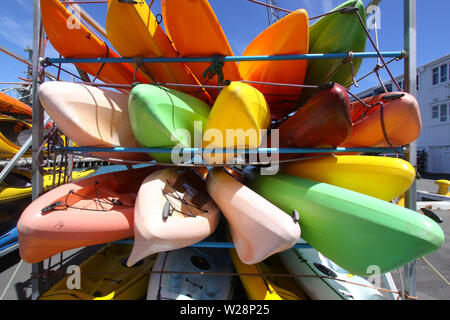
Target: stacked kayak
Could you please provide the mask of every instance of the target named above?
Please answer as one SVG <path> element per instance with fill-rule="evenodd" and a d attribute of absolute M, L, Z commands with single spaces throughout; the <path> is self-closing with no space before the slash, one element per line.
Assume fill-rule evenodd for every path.
<path fill-rule="evenodd" d="M 147 296 L 147 300 L 229 300 L 233 298 L 234 288 L 234 278 L 230 275 L 220 275 L 220 273 L 233 273 L 233 266 L 230 257 L 223 254 L 223 249 L 205 248 L 183 248 L 173 251 L 159 253 L 154 265 L 148 286 Z M 207 273 L 217 273 L 213 275 L 208 275 Z M 206 273 L 202 275 L 198 272 Z"/>
<path fill-rule="evenodd" d="M 11 116 L 15 118 L 22 119 L 31 120 L 32 111 L 31 107 L 22 102 L 7 95 L 1 92 L 0 93 L 0 113 L 2 114 Z"/>
<path fill-rule="evenodd" d="M 133 236 L 134 206 L 137 192 L 145 175 L 161 168 L 153 166 L 143 168 L 112 173 L 95 176 L 63 185 L 44 194 L 30 204 L 21 215 L 17 225 L 19 236 L 19 248 L 22 259 L 30 263 L 36 263 L 48 258 L 57 253 L 76 248 L 119 240 Z"/>
<path fill-rule="evenodd" d="M 46 292 L 39 297 L 39 300 L 138 300 L 145 296 L 149 279 L 151 269 L 155 262 L 156 256 L 151 256 L 144 259 L 132 267 L 127 267 L 125 263 L 127 257 L 131 249 L 131 245 L 111 243 L 105 246 L 85 261 L 79 266 L 81 275 L 80 284 L 81 288 L 69 289 L 67 283 L 70 282 L 70 275 L 63 278 Z"/>
<path fill-rule="evenodd" d="M 311 25 L 307 11 L 299 7 L 263 30 L 246 47 L 242 55 L 248 58 L 238 63 L 222 57 L 235 55 L 209 0 L 161 0 L 161 15 L 145 1 L 109 0 L 106 15 L 106 40 L 90 31 L 79 17 L 57 0 L 48 0 L 41 3 L 44 26 L 50 42 L 61 55 L 68 58 L 131 57 L 134 63 L 80 63 L 77 67 L 111 87 L 108 91 L 92 83 L 46 82 L 39 86 L 39 100 L 56 126 L 79 146 L 92 148 L 89 156 L 127 165 L 126 170 L 89 177 L 61 185 L 41 195 L 24 209 L 15 228 L 8 212 L 1 216 L 0 249 L 7 248 L 18 238 L 20 255 L 27 263 L 37 263 L 64 251 L 94 245 L 107 244 L 81 265 L 82 289 L 67 289 L 67 276 L 41 296 L 42 300 L 64 299 L 79 300 L 138 299 L 159 300 L 233 300 L 239 288 L 249 300 L 374 300 L 385 298 L 365 277 L 372 275 L 374 266 L 382 273 L 387 273 L 439 249 L 444 241 L 444 233 L 437 223 L 424 214 L 390 203 L 409 189 L 417 175 L 414 166 L 399 158 L 370 156 L 344 150 L 346 155 L 332 154 L 328 151 L 281 154 L 268 163 L 249 149 L 280 148 L 350 148 L 399 147 L 415 141 L 420 134 L 422 124 L 417 100 L 406 92 L 392 92 L 352 101 L 350 89 L 361 64 L 361 59 L 353 59 L 351 52 L 364 52 L 367 38 L 364 28 L 365 10 L 362 0 L 347 0 Z M 32 126 L 20 119 L 30 117 L 30 109 L 0 96 L 0 153 L 15 154 Z M 29 175 L 14 173 L 0 187 L 0 204 L 30 195 Z M 272 57 L 267 61 L 258 61 L 251 56 L 305 55 L 309 53 L 349 53 L 348 59 L 282 60 Z M 49 186 L 60 177 L 45 174 L 44 185 Z M 197 62 L 194 57 L 212 57 L 211 62 Z M 143 63 L 142 58 L 171 58 Z M 18 114 L 14 120 L 4 114 Z M 83 178 L 88 172 L 72 178 Z"/>

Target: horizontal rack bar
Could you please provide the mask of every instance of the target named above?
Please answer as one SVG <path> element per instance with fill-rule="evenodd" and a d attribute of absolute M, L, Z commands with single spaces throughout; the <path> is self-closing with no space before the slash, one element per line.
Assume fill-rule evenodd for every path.
<path fill-rule="evenodd" d="M 348 153 L 358 152 L 361 153 L 403 153 L 407 148 L 401 147 L 394 148 L 388 147 L 382 147 L 374 148 L 370 147 L 358 148 L 347 148 L 343 147 L 331 148 L 268 148 L 246 149 L 224 149 L 192 148 L 181 148 L 177 150 L 176 148 L 133 148 L 119 147 L 109 148 L 87 147 L 54 147 L 55 152 L 61 151 L 72 152 L 118 152 L 141 153 L 166 153 L 171 152 L 174 150 L 179 153 L 189 154 L 210 153 L 243 153 L 247 154 L 264 153 L 262 154 L 271 153 Z"/>
<path fill-rule="evenodd" d="M 235 248 L 235 246 L 233 242 L 227 242 L 205 241 L 201 241 L 189 246 L 191 247 L 204 248 Z M 301 243 L 297 243 L 292 247 L 293 249 L 306 248 L 312 248 L 311 244 L 306 243 L 302 242 Z M 126 239 L 122 240 L 116 241 L 113 243 L 126 244 L 134 244 L 134 239 Z"/>
<path fill-rule="evenodd" d="M 253 61 L 270 61 L 293 60 L 310 60 L 333 59 L 345 59 L 351 56 L 355 59 L 362 58 L 378 58 L 379 56 L 377 52 L 355 52 L 351 53 L 338 53 L 316 54 L 288 55 L 269 55 L 247 56 L 221 56 L 224 62 Z M 45 61 L 52 64 L 79 63 L 136 63 L 136 58 L 122 58 L 46 58 Z M 197 62 L 213 62 L 218 58 L 213 56 L 207 57 L 175 57 L 171 58 L 163 57 L 152 58 L 148 57 L 140 57 L 139 62 L 148 63 L 178 63 L 182 62 L 186 63 Z M 380 53 L 382 57 L 400 58 L 405 55 L 405 51 L 389 51 Z"/>

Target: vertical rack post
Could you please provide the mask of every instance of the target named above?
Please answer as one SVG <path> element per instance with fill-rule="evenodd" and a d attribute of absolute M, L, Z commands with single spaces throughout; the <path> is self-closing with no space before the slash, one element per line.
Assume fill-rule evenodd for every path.
<path fill-rule="evenodd" d="M 41 70 L 41 59 L 43 55 L 43 27 L 41 19 L 40 0 L 33 0 L 33 48 L 32 71 L 33 80 L 32 84 L 32 200 L 35 200 L 42 193 L 43 187 L 43 170 L 36 164 L 40 157 L 37 153 L 38 150 L 43 141 L 43 120 L 44 116 L 43 109 L 39 102 L 38 93 Z M 32 264 L 32 273 L 35 277 L 32 277 L 32 299 L 36 300 L 41 292 L 42 282 L 40 278 L 36 274 L 40 274 L 43 268 L 43 262 Z"/>
<path fill-rule="evenodd" d="M 404 0 L 404 46 L 407 53 L 404 69 L 404 90 L 414 96 L 417 96 L 417 91 L 416 87 L 417 79 L 417 51 L 416 28 L 416 0 Z M 404 266 L 403 274 L 405 290 L 409 295 L 414 296 L 416 295 L 416 265 L 415 261 Z M 405 204 L 407 208 L 416 211 L 417 207 L 416 203 L 417 199 L 416 192 L 416 182 L 415 179 L 410 188 L 406 193 L 405 198 Z M 417 168 L 417 142 L 415 141 L 409 145 L 408 151 L 406 153 L 407 160 L 409 161 L 414 168 Z"/>

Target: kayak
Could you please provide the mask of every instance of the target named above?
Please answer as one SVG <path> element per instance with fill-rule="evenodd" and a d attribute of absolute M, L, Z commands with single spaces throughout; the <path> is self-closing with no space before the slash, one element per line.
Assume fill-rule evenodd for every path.
<path fill-rule="evenodd" d="M 270 110 L 263 95 L 258 90 L 247 84 L 239 82 L 231 82 L 231 84 L 222 89 L 213 106 L 210 112 L 203 135 L 203 147 L 208 149 L 219 148 L 219 149 L 226 148 L 234 149 L 241 148 L 258 148 L 262 142 L 264 131 L 270 127 Z M 213 152 L 209 153 L 204 152 L 203 157 L 208 164 L 219 163 L 232 163 L 233 158 L 238 155 L 232 153 L 222 154 Z"/>
<path fill-rule="evenodd" d="M 235 249 L 229 249 L 229 253 L 233 262 L 235 268 L 238 273 L 248 299 L 251 300 L 308 300 L 308 298 L 304 292 L 300 287 L 288 274 L 289 274 L 287 270 L 281 262 L 279 255 L 274 255 L 267 259 L 256 264 L 246 264 L 241 261 L 238 256 Z M 283 275 L 281 276 L 273 276 L 276 275 Z"/>
<path fill-rule="evenodd" d="M 144 0 L 131 1 L 109 0 L 106 21 L 106 27 L 108 38 L 118 52 L 125 57 L 156 57 L 175 58 L 179 56 L 165 32 L 156 19 L 149 7 Z M 187 85 L 200 85 L 200 83 L 195 77 L 190 69 L 183 63 L 144 63 L 140 68 L 142 75 L 146 78 L 147 82 L 172 83 Z M 196 96 L 204 101 L 212 103 L 211 99 L 204 89 L 181 86 L 174 87 L 179 90 L 190 94 Z"/>
<path fill-rule="evenodd" d="M 157 165 L 142 168 L 110 173 L 91 177 L 63 185 L 47 192 L 35 200 L 24 210 L 17 224 L 19 235 L 19 248 L 22 259 L 29 263 L 36 263 L 48 258 L 57 253 L 71 249 L 119 240 L 133 236 L 134 206 L 136 195 L 143 180 L 150 173 L 160 169 Z"/>
<path fill-rule="evenodd" d="M 0 184 L 0 204 L 7 203 L 26 198 L 31 196 L 32 192 L 31 181 L 32 176 L 31 171 L 20 169 L 13 169 Z M 61 168 L 60 173 L 56 167 L 55 177 L 50 169 L 45 169 L 43 177 L 43 189 L 46 191 L 52 188 L 54 181 L 56 186 L 64 182 L 64 168 Z M 89 170 L 73 171 L 71 177 L 72 180 L 77 180 L 88 176 L 96 172 L 95 168 Z"/>
<path fill-rule="evenodd" d="M 292 116 L 282 123 L 279 127 L 279 141 L 280 147 L 289 148 L 319 147 L 324 148 L 336 147 L 342 144 L 349 139 L 352 131 L 352 124 L 350 116 L 350 100 L 345 88 L 338 84 L 330 83 L 322 88 L 307 104 L 302 107 Z M 282 154 L 281 157 L 289 157 L 289 154 Z"/>
<path fill-rule="evenodd" d="M 146 256 L 161 252 L 174 250 L 192 245 L 212 234 L 218 225 L 220 215 L 217 206 L 207 193 L 205 183 L 199 174 L 189 169 L 168 168 L 151 174 L 143 181 L 138 193 L 134 213 L 134 244 L 133 249 L 127 261 L 127 265 L 131 266 Z"/>
<path fill-rule="evenodd" d="M 159 86 L 142 84 L 134 87 L 130 94 L 129 103 L 129 114 L 131 127 L 135 137 L 142 147 L 151 148 L 175 148 L 194 147 L 194 141 L 197 136 L 201 140 L 201 130 L 205 127 L 210 111 L 210 107 L 198 99 L 179 91 Z M 153 152 L 149 153 L 152 158 L 159 162 L 166 163 L 173 162 L 171 151 L 160 153 Z M 179 156 L 175 152 L 173 156 Z"/>
<path fill-rule="evenodd" d="M 41 2 L 41 7 L 42 19 L 46 34 L 52 45 L 64 58 L 119 58 L 120 56 L 116 53 L 98 36 L 90 30 L 58 0 L 47 0 Z M 93 76 L 106 83 L 121 84 L 130 84 L 134 81 L 134 71 L 129 64 L 121 63 L 76 63 L 75 65 L 87 73 Z M 142 80 L 139 76 L 136 80 Z"/>
<path fill-rule="evenodd" d="M 296 281 L 310 298 L 316 300 L 384 300 L 384 296 L 365 279 L 351 274 L 324 256 L 319 252 L 313 248 L 300 248 L 287 250 L 279 254 L 281 260 L 291 275 L 299 275 L 294 277 Z M 299 242 L 305 243 L 303 240 Z"/>
<path fill-rule="evenodd" d="M 299 213 L 299 222 L 302 232 L 302 238 L 317 250 L 343 268 L 354 274 L 363 275 L 368 275 L 368 267 L 375 265 L 379 266 L 381 274 L 388 272 L 437 250 L 444 243 L 444 233 L 438 224 L 418 212 L 400 207 L 391 203 L 349 190 L 331 185 L 281 173 L 274 175 L 260 175 L 254 170 L 247 170 L 244 175 L 245 184 L 291 216 L 294 209 Z"/>
<path fill-rule="evenodd" d="M 206 180 L 209 193 L 221 210 L 228 222 L 233 242 L 240 260 L 246 264 L 255 264 L 260 262 L 274 254 L 291 248 L 297 241 L 300 237 L 300 228 L 297 222 L 271 203 L 233 178 L 233 177 L 221 169 L 217 168 L 209 172 Z"/>
<path fill-rule="evenodd" d="M 308 179 L 333 185 L 368 195 L 386 201 L 390 201 L 405 192 L 412 184 L 416 176 L 414 167 L 408 162 L 398 158 L 367 156 L 337 156 L 332 155 L 318 158 L 301 160 L 281 165 L 281 171 L 288 174 Z"/>
<path fill-rule="evenodd" d="M 364 52 L 367 40 L 367 36 L 362 26 L 360 21 L 355 13 L 342 13 L 338 12 L 327 15 L 321 18 L 310 26 L 309 33 L 309 54 L 335 53 Z M 342 65 L 343 60 L 339 59 L 325 59 L 321 60 L 309 60 L 304 83 L 308 85 L 321 85 L 327 82 L 333 82 L 338 83 L 345 87 L 349 87 L 353 84 L 352 66 L 348 63 Z M 356 8 L 360 15 L 365 25 L 366 21 L 365 7 L 361 0 L 347 0 L 329 12 L 346 8 Z M 298 104 L 302 105 L 314 95 L 315 89 L 304 89 L 300 98 Z M 362 59 L 353 59 L 353 72 L 355 77 L 362 63 Z"/>
<path fill-rule="evenodd" d="M 161 7 L 165 29 L 173 44 L 182 57 L 209 57 L 218 55 L 223 56 L 234 56 L 233 52 L 222 28 L 211 6 L 207 0 L 192 1 L 178 0 L 162 0 Z M 219 85 L 217 74 L 210 79 L 204 76 L 205 71 L 213 65 L 210 63 L 186 63 L 189 68 L 195 76 L 202 84 Z M 225 62 L 222 67 L 223 81 L 227 80 L 234 81 L 241 80 L 237 62 Z M 214 101 L 219 93 L 218 89 L 207 88 L 207 90 Z"/>
<path fill-rule="evenodd" d="M 355 101 L 351 105 L 352 126 L 353 130 L 351 137 L 343 146 L 348 147 L 387 147 L 391 146 L 396 147 L 409 144 L 417 139 L 420 135 L 422 126 L 419 106 L 417 101 L 414 96 L 404 92 L 393 92 L 391 93 L 385 93 L 363 99 L 364 103 L 372 107 L 368 108 L 359 101 Z"/>
<path fill-rule="evenodd" d="M 9 248 L 18 243 L 18 232 L 16 227 L 11 228 L 11 229 L 4 233 L 0 234 L 0 253 L 4 250 Z"/>
<path fill-rule="evenodd" d="M 0 116 L 0 158 L 12 158 L 16 154 L 31 135 L 32 127 L 30 123 L 17 119 L 7 116 Z M 25 155 L 30 156 L 32 152 L 28 151 Z"/>
<path fill-rule="evenodd" d="M 233 265 L 228 254 L 224 254 L 224 249 L 218 248 L 192 248 L 188 247 L 168 252 L 159 253 L 152 271 L 148 285 L 147 300 L 232 300 L 234 291 L 234 280 L 231 274 L 233 271 Z M 208 273 L 215 273 L 215 275 L 208 275 Z"/>
<path fill-rule="evenodd" d="M 309 40 L 309 23 L 307 11 L 303 9 L 299 9 L 289 14 L 268 27 L 251 42 L 244 51 L 243 56 L 266 55 L 285 55 L 308 54 Z M 239 62 L 239 70 L 244 80 L 284 84 L 303 85 L 307 64 L 307 60 L 289 60 L 285 61 L 265 61 Z M 302 91 L 301 87 L 278 86 L 259 84 L 251 84 L 264 94 L 270 107 L 271 113 L 273 119 L 279 119 L 285 116 L 295 109 L 295 104 L 299 96 Z"/>
<path fill-rule="evenodd" d="M 128 108 L 128 95 L 87 85 L 65 82 L 54 81 L 41 84 L 39 88 L 39 100 L 47 112 L 61 130 L 80 147 L 96 147 L 107 148 L 118 147 L 139 148 L 140 146 L 133 134 L 130 123 Z M 150 157 L 146 153 L 113 152 L 109 153 L 103 152 L 91 152 L 93 157 L 107 160 L 111 162 L 144 161 L 151 161 Z"/>
<path fill-rule="evenodd" d="M 0 113 L 17 118 L 31 120 L 32 108 L 24 103 L 4 93 L 0 92 Z"/>
<path fill-rule="evenodd" d="M 69 289 L 67 283 L 73 281 L 73 275 L 67 275 L 39 297 L 39 300 L 138 300 L 145 296 L 150 275 L 150 272 L 155 262 L 156 256 L 147 257 L 131 268 L 126 266 L 124 263 L 131 249 L 131 245 L 124 244 L 110 243 L 105 246 L 95 253 L 85 261 L 80 264 L 80 289 Z"/>

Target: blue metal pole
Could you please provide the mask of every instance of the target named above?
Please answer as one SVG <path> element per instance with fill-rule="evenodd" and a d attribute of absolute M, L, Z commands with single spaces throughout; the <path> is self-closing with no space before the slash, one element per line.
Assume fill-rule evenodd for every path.
<path fill-rule="evenodd" d="M 332 59 L 344 59 L 348 57 L 349 53 L 332 53 L 328 54 L 314 54 L 292 55 L 270 55 L 248 56 L 223 56 L 223 62 L 255 61 L 270 61 L 293 60 L 309 60 Z M 135 58 L 47 58 L 46 61 L 55 64 L 60 63 L 64 64 L 71 63 L 135 63 Z M 178 63 L 182 62 L 186 63 L 199 62 L 214 62 L 215 57 L 183 57 L 167 58 L 163 57 L 157 58 L 148 58 L 144 57 L 141 62 L 148 63 Z M 378 54 L 375 52 L 353 52 L 353 58 L 379 58 Z M 382 57 L 390 57 L 392 58 L 405 56 L 403 51 L 390 51 L 388 52 L 381 52 Z"/>
<path fill-rule="evenodd" d="M 394 152 L 403 153 L 405 149 L 401 147 L 395 148 L 373 148 L 369 147 L 365 148 L 346 148 L 342 147 L 332 148 L 268 148 L 246 149 L 213 149 L 191 148 L 182 148 L 178 150 L 170 148 L 132 148 L 120 147 L 108 148 L 86 147 L 55 147 L 54 151 L 79 152 L 83 153 L 96 152 L 118 152 L 141 153 L 167 153 L 175 150 L 180 153 L 188 154 L 203 153 L 243 153 L 247 154 L 276 153 L 284 154 L 289 153 L 363 153 L 387 153 Z"/>

